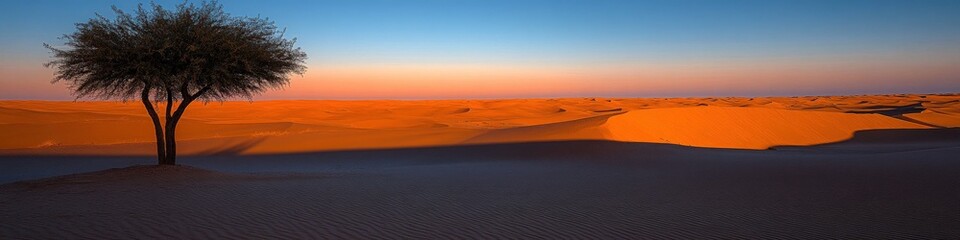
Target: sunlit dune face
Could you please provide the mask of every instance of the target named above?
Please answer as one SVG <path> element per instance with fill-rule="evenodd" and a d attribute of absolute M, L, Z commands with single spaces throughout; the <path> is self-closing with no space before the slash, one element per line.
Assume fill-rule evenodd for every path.
<path fill-rule="evenodd" d="M 891 96 L 808 97 L 627 99 L 591 98 L 487 100 L 359 101 L 268 101 L 212 103 L 191 105 L 177 131 L 181 153 L 189 155 L 206 154 L 251 154 L 456 145 L 467 144 L 570 140 L 599 140 L 664 143 L 698 147 L 760 149 L 784 145 L 812 145 L 843 141 L 859 131 L 889 129 L 912 129 L 960 127 L 960 95 L 897 95 Z M 63 154 L 152 155 L 154 147 L 152 125 L 140 103 L 89 102 L 0 101 L 0 154 Z"/>

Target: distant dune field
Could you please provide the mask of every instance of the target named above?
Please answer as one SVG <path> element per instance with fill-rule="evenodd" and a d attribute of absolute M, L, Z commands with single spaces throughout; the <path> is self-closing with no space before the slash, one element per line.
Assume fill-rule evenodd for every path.
<path fill-rule="evenodd" d="M 804 146 L 844 141 L 858 131 L 882 129 L 916 129 L 960 127 L 960 95 L 886 95 L 880 96 L 717 98 L 657 98 L 613 99 L 595 98 L 560 99 L 468 100 L 384 101 L 264 101 L 197 104 L 189 108 L 178 130 L 181 153 L 186 155 L 291 153 L 331 150 L 368 149 L 568 140 L 607 140 L 633 142 L 664 143 L 698 147 L 745 149 L 765 149 L 776 146 Z M 0 101 L 0 154 L 59 155 L 65 154 L 128 155 L 150 155 L 154 153 L 152 126 L 141 103 L 98 102 Z"/>

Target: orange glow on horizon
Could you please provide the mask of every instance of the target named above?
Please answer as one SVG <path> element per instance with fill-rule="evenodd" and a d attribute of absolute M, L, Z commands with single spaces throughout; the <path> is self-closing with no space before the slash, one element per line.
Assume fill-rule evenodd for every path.
<path fill-rule="evenodd" d="M 803 64 L 770 62 L 761 64 L 719 63 L 679 64 L 675 63 L 641 63 L 616 66 L 529 66 L 430 64 L 344 66 L 312 66 L 304 76 L 293 76 L 290 86 L 280 91 L 272 90 L 261 96 L 267 99 L 309 99 L 313 98 L 350 99 L 436 99 L 553 97 L 576 96 L 641 96 L 710 94 L 715 95 L 771 92 L 778 94 L 791 91 L 845 90 L 897 88 L 905 86 L 933 86 L 948 85 L 960 75 L 960 66 L 951 63 L 911 65 L 900 63 L 858 63 L 816 62 Z M 904 81 L 904 79 L 919 79 L 914 81 Z"/>
<path fill-rule="evenodd" d="M 960 80 L 960 63 L 953 61 L 906 62 L 902 61 L 811 61 L 691 62 L 647 62 L 599 65 L 565 66 L 454 64 L 397 64 L 311 65 L 303 76 L 292 76 L 290 85 L 280 90 L 270 90 L 255 99 L 443 99 L 619 96 L 624 97 L 756 95 L 799 95 L 831 90 L 828 94 L 837 94 L 843 91 L 887 91 L 914 87 L 918 89 L 956 89 Z M 4 64 L 0 69 L 0 99 L 73 99 L 64 83 L 52 84 L 53 70 L 40 65 Z"/>

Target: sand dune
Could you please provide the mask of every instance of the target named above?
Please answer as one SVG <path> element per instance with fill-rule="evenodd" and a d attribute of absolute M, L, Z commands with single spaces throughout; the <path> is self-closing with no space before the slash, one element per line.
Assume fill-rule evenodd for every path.
<path fill-rule="evenodd" d="M 960 187 L 960 164 L 954 159 L 960 152 L 959 95 L 895 95 L 781 98 L 581 99 L 453 100 L 439 101 L 294 101 L 232 102 L 198 105 L 189 109 L 179 132 L 180 163 L 195 167 L 135 166 L 154 163 L 151 126 L 138 103 L 0 101 L 0 239 L 169 239 L 198 238 L 373 239 L 498 238 L 600 239 L 834 239 L 954 239 L 960 236 Z"/>
<path fill-rule="evenodd" d="M 692 108 L 674 108 L 639 110 L 611 117 L 605 125 L 609 140 L 636 142 L 656 142 L 701 147 L 750 149 L 764 149 L 775 146 L 790 145 L 812 145 L 840 141 L 850 138 L 855 131 L 885 129 L 922 129 L 926 126 L 876 114 L 847 114 L 843 113 L 733 107 L 696 107 Z"/>
<path fill-rule="evenodd" d="M 960 127 L 960 95 L 886 95 L 882 96 L 830 96 L 818 97 L 609 99 L 597 98 L 565 99 L 380 101 L 270 101 L 197 104 L 189 109 L 178 131 L 182 154 L 204 154 L 220 152 L 255 154 L 492 143 L 570 140 L 606 140 L 679 144 L 689 146 L 744 149 L 763 149 L 773 146 L 822 144 L 847 139 L 857 131 L 876 129 L 912 129 Z M 140 103 L 89 102 L 0 101 L 0 154 L 48 154 L 151 155 L 153 136 L 151 124 Z"/>
<path fill-rule="evenodd" d="M 749 149 L 766 149 L 773 146 L 796 145 L 812 145 L 840 141 L 850 138 L 857 131 L 883 129 L 921 129 L 930 127 L 877 114 L 846 114 L 842 113 L 736 107 L 686 107 L 636 110 L 621 114 L 599 116 L 564 122 L 534 126 L 494 130 L 467 140 L 466 143 L 483 143 L 522 142 L 589 139 L 634 142 L 665 143 L 701 147 Z"/>
<path fill-rule="evenodd" d="M 923 123 L 939 127 L 948 127 L 953 128 L 960 127 L 960 114 L 956 114 L 936 111 L 932 110 L 924 110 L 923 112 L 917 113 L 904 114 L 903 116 L 909 119 L 919 121 Z"/>

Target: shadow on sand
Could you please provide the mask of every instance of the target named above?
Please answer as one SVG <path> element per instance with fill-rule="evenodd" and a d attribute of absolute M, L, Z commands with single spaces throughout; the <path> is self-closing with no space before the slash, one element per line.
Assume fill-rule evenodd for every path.
<path fill-rule="evenodd" d="M 219 171 L 238 172 L 310 172 L 430 164 L 450 164 L 480 161 L 538 161 L 561 162 L 588 162 L 592 164 L 647 164 L 654 162 L 670 161 L 682 157 L 708 160 L 715 158 L 767 159 L 773 156 L 804 154 L 858 153 L 865 154 L 905 152 L 923 150 L 941 150 L 945 152 L 960 152 L 960 128 L 942 128 L 938 129 L 905 129 L 857 131 L 853 137 L 844 141 L 807 146 L 779 146 L 766 150 L 748 150 L 705 148 L 656 143 L 638 143 L 590 140 L 484 144 L 407 148 L 349 150 L 275 154 L 247 155 L 239 154 L 261 142 L 263 138 L 238 143 L 228 147 L 206 151 L 194 155 L 182 157 L 181 163 Z M 2 183 L 134 165 L 149 165 L 154 163 L 150 156 L 54 156 L 0 155 L 0 183 Z"/>
<path fill-rule="evenodd" d="M 956 137 L 957 129 L 866 131 L 845 142 L 783 150 L 740 150 L 697 148 L 663 144 L 598 141 L 566 141 L 260 155 L 235 155 L 236 149 L 216 155 L 183 157 L 181 162 L 187 166 L 257 177 L 224 177 L 204 171 L 133 167 L 25 183 L 0 185 L 0 231 L 14 237 L 51 237 L 81 234 L 95 238 L 133 238 L 258 236 L 288 238 L 521 238 L 535 236 L 547 238 L 721 238 L 744 239 L 775 238 L 960 238 L 960 189 L 955 186 L 960 180 L 960 142 Z M 153 163 L 150 157 L 57 156 L 53 157 L 5 156 L 0 157 L 0 174 L 6 182 Z M 126 231 L 116 231 L 116 221 L 124 222 Z"/>

